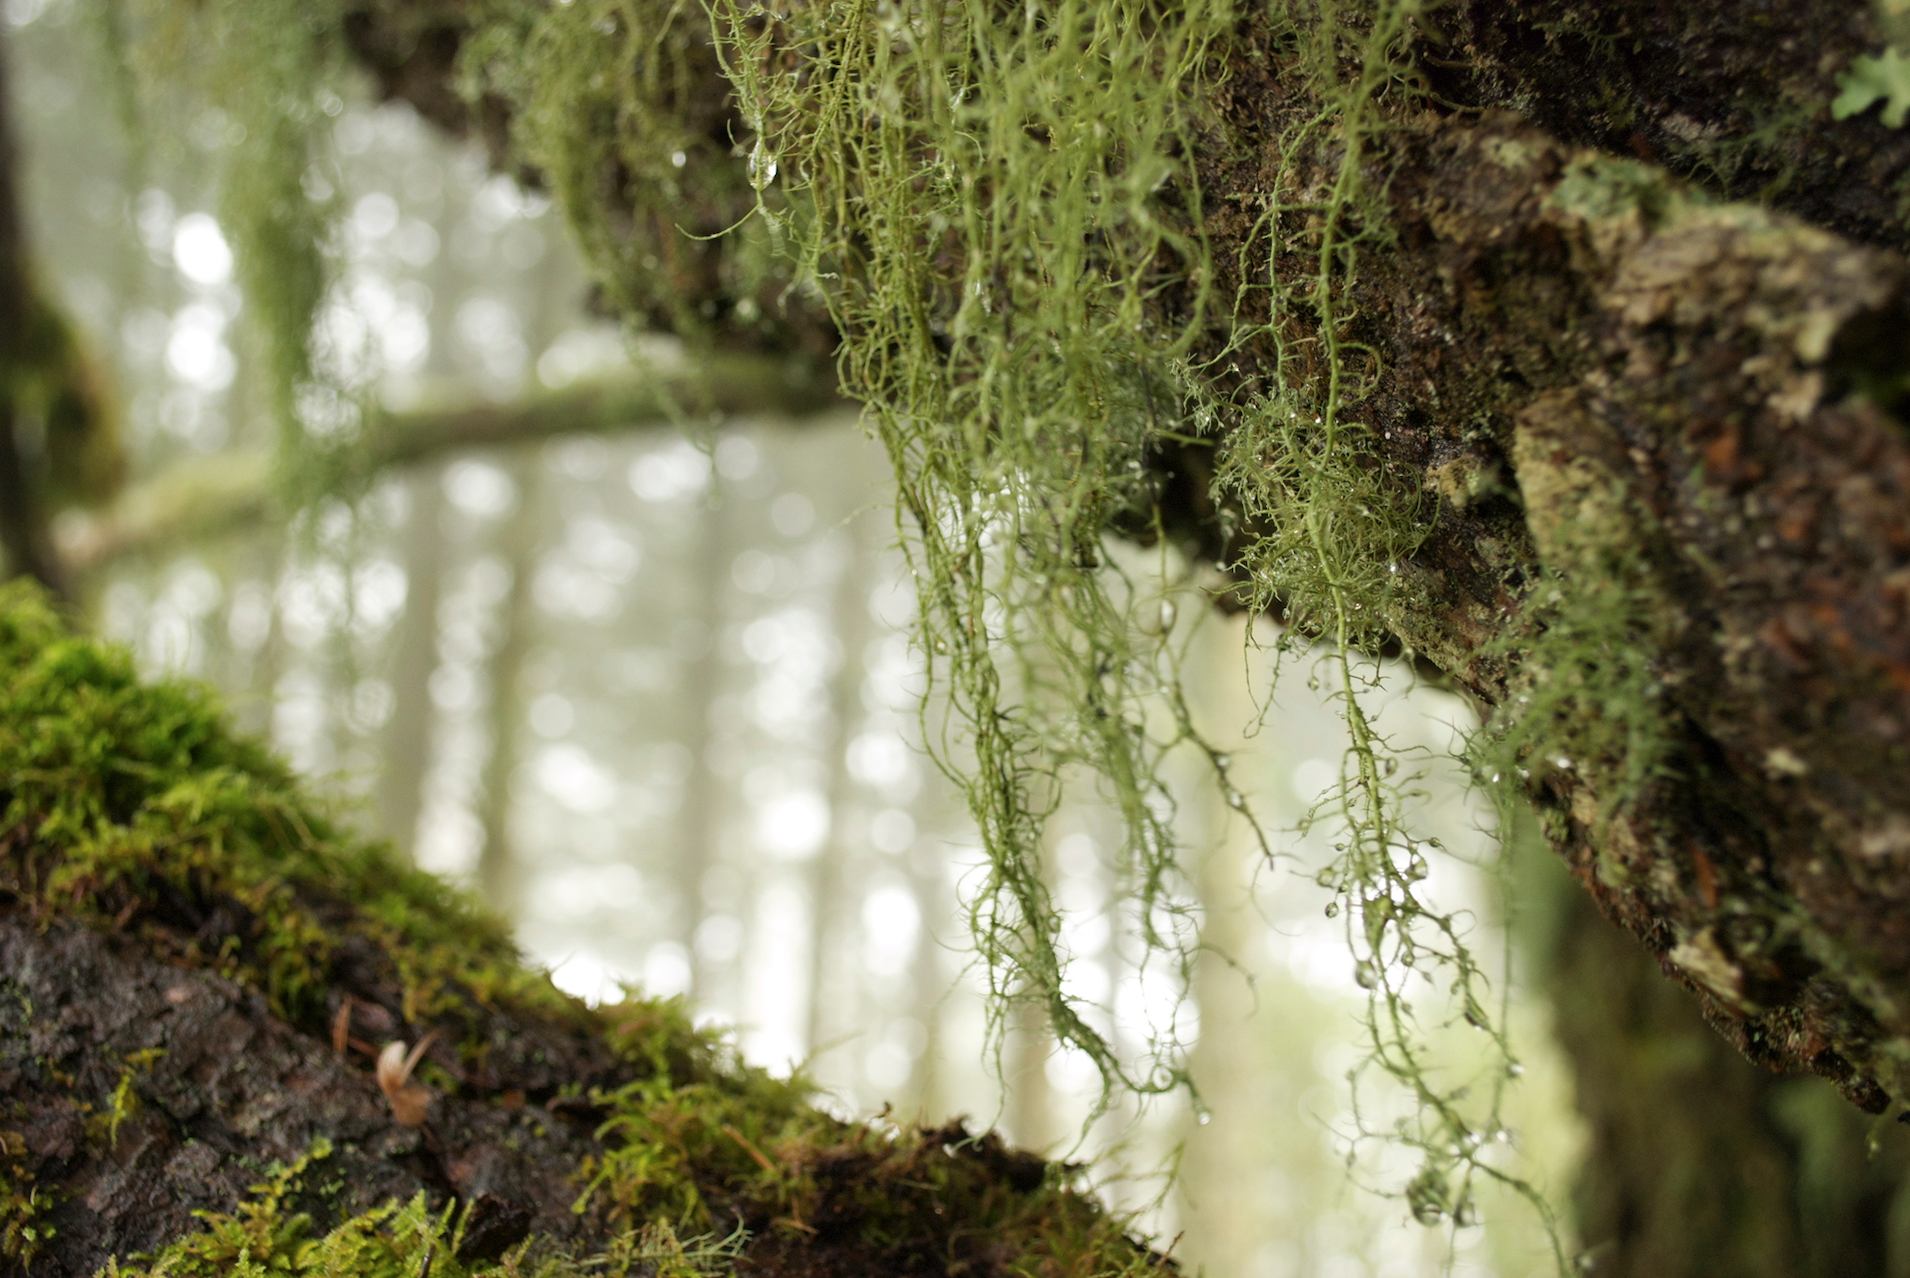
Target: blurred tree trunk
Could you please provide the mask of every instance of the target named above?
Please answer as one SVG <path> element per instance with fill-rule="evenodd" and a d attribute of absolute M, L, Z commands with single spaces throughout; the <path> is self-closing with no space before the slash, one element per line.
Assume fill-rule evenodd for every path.
<path fill-rule="evenodd" d="M 670 867 L 675 897 L 675 937 L 690 960 L 689 997 L 707 996 L 710 986 L 697 948 L 698 933 L 706 912 L 704 877 L 718 862 L 720 782 L 712 767 L 711 754 L 715 739 L 712 718 L 723 672 L 718 650 L 720 629 L 725 619 L 725 587 L 735 546 L 731 533 L 725 478 L 720 468 L 712 468 L 708 490 L 693 506 L 696 523 L 695 549 L 688 558 L 690 603 L 671 635 L 671 644 L 683 659 L 682 691 L 687 712 L 683 738 L 689 761 L 677 818 L 675 848 Z"/>
<path fill-rule="evenodd" d="M 21 393 L 37 362 L 33 339 L 41 318 L 28 261 L 21 204 L 16 186 L 16 144 L 12 129 L 11 90 L 4 33 L 0 33 L 0 552 L 4 552 L 4 575 L 35 577 L 62 599 L 70 594 L 66 573 L 52 545 L 47 519 L 43 447 L 36 447 Z"/>
<path fill-rule="evenodd" d="M 377 797 L 380 829 L 407 859 L 413 857 L 435 717 L 429 683 L 439 664 L 439 607 L 447 555 L 441 520 L 444 506 L 441 469 L 435 465 L 418 466 L 406 480 L 408 512 L 402 535 L 403 566 L 406 576 L 406 603 L 398 625 L 391 670 L 393 709 L 385 729 Z"/>
<path fill-rule="evenodd" d="M 521 872 L 511 846 L 511 782 L 520 761 L 525 711 L 522 677 L 537 617 L 532 592 L 539 538 L 547 514 L 543 507 L 544 477 L 538 457 L 522 455 L 509 467 L 519 502 L 503 528 L 501 550 L 510 579 L 506 595 L 498 606 L 497 639 L 489 660 L 489 749 L 480 784 L 478 816 L 484 835 L 478 863 L 476 884 L 489 904 L 506 917 L 513 917 Z"/>
<path fill-rule="evenodd" d="M 1910 1265 L 1910 1131 L 1860 1115 L 1820 1078 L 1782 1076 L 1747 1061 L 1705 1022 L 1695 997 L 1666 979 L 1643 947 L 1613 926 L 1547 858 L 1540 887 L 1553 906 L 1540 958 L 1555 1013 L 1555 1030 L 1573 1065 L 1578 1106 L 1591 1136 L 1573 1200 L 1575 1222 L 1593 1273 L 1631 1278 L 1837 1278 L 1860 1275 L 1906 1278 Z"/>

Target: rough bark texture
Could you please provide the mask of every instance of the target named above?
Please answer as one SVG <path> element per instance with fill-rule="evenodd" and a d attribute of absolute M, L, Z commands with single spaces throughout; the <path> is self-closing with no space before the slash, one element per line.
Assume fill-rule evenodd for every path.
<path fill-rule="evenodd" d="M 323 1228 L 382 1204 L 424 1191 L 434 1205 L 456 1202 L 472 1206 L 463 1259 L 495 1258 L 531 1236 L 588 1251 L 601 1246 L 610 1226 L 603 1209 L 574 1213 L 581 1161 L 606 1149 L 596 1130 L 605 1114 L 577 1090 L 623 1082 L 631 1073 L 585 1031 L 506 1012 L 493 1017 L 482 1068 L 437 1043 L 427 1057 L 466 1082 L 466 1094 L 437 1096 L 423 1127 L 401 1126 L 377 1084 L 364 1046 L 336 1054 L 328 1041 L 274 1016 L 256 991 L 211 971 L 180 966 L 153 952 L 151 937 L 186 922 L 163 908 L 144 912 L 143 938 L 50 917 L 17 903 L 0 912 L 0 1141 L 6 1182 L 55 1204 L 32 1221 L 52 1233 L 26 1266 L 1 1262 L 11 1272 L 80 1277 L 196 1231 L 193 1211 L 231 1212 L 272 1164 L 291 1164 L 323 1136 L 335 1148 L 308 1179 L 298 1204 Z M 1016 1257 L 1013 1248 L 987 1236 L 975 1204 L 928 1184 L 956 1163 L 1000 1199 L 1040 1188 L 1047 1165 L 988 1136 L 975 1143 L 954 1123 L 896 1157 L 851 1144 L 819 1152 L 813 1171 L 825 1189 L 801 1230 L 781 1229 L 743 1197 L 714 1200 L 718 1236 L 742 1223 L 754 1233 L 739 1272 L 775 1275 L 993 1274 Z M 407 1034 L 400 991 L 380 954 L 368 950 L 341 964 L 329 1004 L 353 998 L 352 1038 Z M 871 1194 L 938 1223 L 925 1235 L 864 1237 Z M 235 904 L 213 905 L 195 931 L 206 936 L 244 935 Z M 114 1126 L 114 1094 L 129 1077 L 132 1101 Z"/>
<path fill-rule="evenodd" d="M 1643 644 L 1665 694 L 1670 772 L 1609 816 L 1624 759 L 1584 759 L 1532 779 L 1550 834 L 1605 910 L 1697 989 L 1718 1026 L 1755 1060 L 1828 1074 L 1867 1110 L 1910 1094 L 1895 1059 L 1910 1026 L 1895 988 L 1910 965 L 1899 898 L 1910 853 L 1910 616 L 1905 613 L 1910 527 L 1910 441 L 1878 393 L 1906 365 L 1902 261 L 1763 208 L 1690 199 L 1646 167 L 1571 149 L 1508 114 L 1476 121 L 1428 116 L 1396 127 L 1374 166 L 1388 172 L 1394 247 L 1367 252 L 1355 292 L 1361 332 L 1385 365 L 1376 391 L 1357 408 L 1400 486 L 1422 489 L 1426 539 L 1411 566 L 1419 594 L 1391 620 L 1398 635 L 1491 707 L 1518 673 L 1502 657 L 1540 563 L 1589 575 L 1586 552 L 1631 561 L 1647 595 Z M 1260 83 L 1236 76 L 1227 105 L 1238 149 L 1207 176 L 1218 190 L 1267 190 L 1280 78 L 1272 57 Z M 1223 250 L 1244 241 L 1251 208 L 1213 219 Z M 1454 472 L 1492 481 L 1454 488 Z M 1318 158 L 1323 182 L 1337 155 Z"/>

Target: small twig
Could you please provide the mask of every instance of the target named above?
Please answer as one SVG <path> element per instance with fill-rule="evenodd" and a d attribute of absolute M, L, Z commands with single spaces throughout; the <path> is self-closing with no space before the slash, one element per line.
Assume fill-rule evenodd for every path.
<path fill-rule="evenodd" d="M 722 1125 L 721 1130 L 737 1142 L 763 1170 L 774 1173 L 778 1167 L 764 1154 L 732 1125 L 726 1123 Z"/>

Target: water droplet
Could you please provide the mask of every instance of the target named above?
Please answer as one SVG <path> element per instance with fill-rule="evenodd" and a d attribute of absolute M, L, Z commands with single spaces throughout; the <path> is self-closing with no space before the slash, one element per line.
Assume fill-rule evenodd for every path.
<path fill-rule="evenodd" d="M 1164 632 L 1173 629 L 1177 616 L 1177 607 L 1172 601 L 1163 601 L 1159 607 L 1159 618 L 1158 623 L 1160 630 Z"/>
<path fill-rule="evenodd" d="M 1510 1062 L 1506 1068 L 1506 1073 L 1509 1078 L 1517 1078 L 1522 1077 L 1525 1071 L 1525 1067 L 1520 1062 Z"/>
<path fill-rule="evenodd" d="M 1329 902 L 1324 909 L 1325 918 L 1336 918 L 1339 912 L 1339 904 L 1336 902 Z"/>
<path fill-rule="evenodd" d="M 1226 800 L 1229 806 L 1237 810 L 1245 808 L 1245 797 L 1237 790 L 1228 789 Z"/>
<path fill-rule="evenodd" d="M 1375 989 L 1379 983 L 1379 975 L 1375 965 L 1368 961 L 1362 960 L 1355 965 L 1354 976 L 1357 984 L 1366 989 Z"/>
<path fill-rule="evenodd" d="M 1212 1117 L 1211 1113 L 1207 1112 L 1201 1112 L 1197 1120 L 1199 1125 L 1204 1126 L 1208 1125 L 1211 1121 Z"/>

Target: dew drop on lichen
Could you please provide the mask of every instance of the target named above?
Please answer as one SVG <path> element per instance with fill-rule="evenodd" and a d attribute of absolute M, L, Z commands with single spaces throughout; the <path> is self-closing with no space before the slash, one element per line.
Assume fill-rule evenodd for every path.
<path fill-rule="evenodd" d="M 1371 990 L 1377 987 L 1379 983 L 1378 973 L 1374 964 L 1369 961 L 1362 960 L 1355 964 L 1354 975 L 1355 981 L 1363 988 Z"/>

